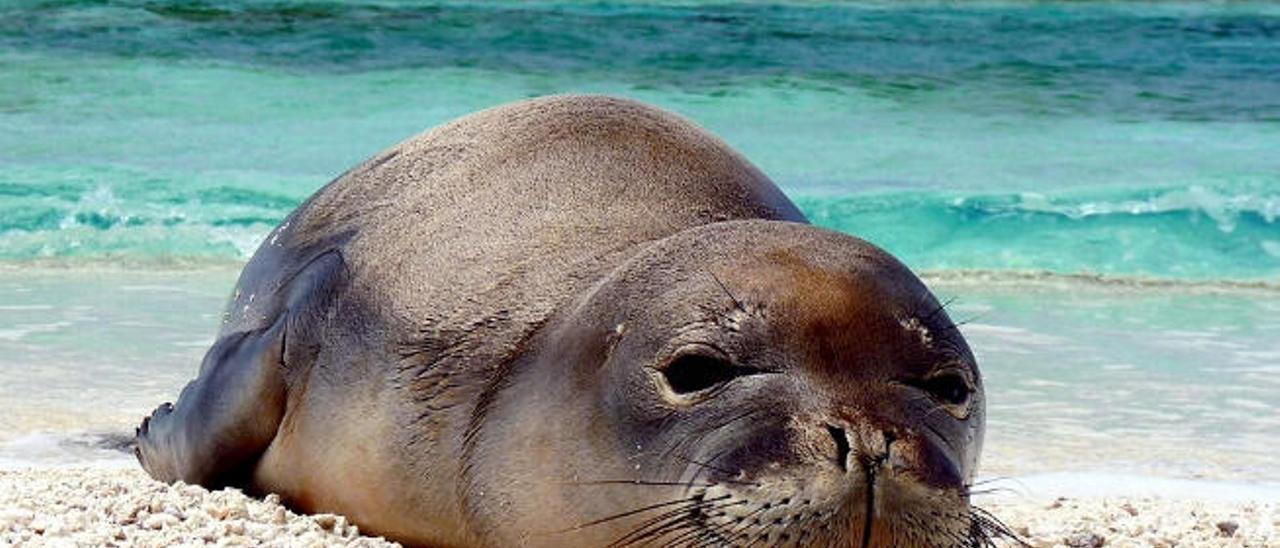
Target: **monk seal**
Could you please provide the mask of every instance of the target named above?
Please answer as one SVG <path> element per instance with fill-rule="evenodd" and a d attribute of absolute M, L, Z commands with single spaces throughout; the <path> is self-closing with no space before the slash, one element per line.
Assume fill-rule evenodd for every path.
<path fill-rule="evenodd" d="M 294 509 L 343 513 L 368 532 L 423 546 L 761 545 L 848 546 L 966 546 L 986 544 L 1000 527 L 968 501 L 984 433 L 984 390 L 973 355 L 938 301 L 910 270 L 881 249 L 854 237 L 814 227 L 768 178 L 720 140 L 675 115 L 628 100 L 593 96 L 557 96 L 502 106 L 449 122 L 379 154 L 320 189 L 269 235 L 242 272 L 220 330 L 194 381 L 144 421 L 137 431 L 138 458 L 156 479 L 277 493 Z"/>

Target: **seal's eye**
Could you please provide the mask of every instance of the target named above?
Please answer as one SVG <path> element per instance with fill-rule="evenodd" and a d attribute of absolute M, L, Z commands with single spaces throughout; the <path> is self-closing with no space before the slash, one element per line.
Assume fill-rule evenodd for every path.
<path fill-rule="evenodd" d="M 946 372 L 934 376 L 924 381 L 919 387 L 928 392 L 938 400 L 953 405 L 963 405 L 969 398 L 971 389 L 961 374 L 953 372 Z"/>
<path fill-rule="evenodd" d="M 676 394 L 682 395 L 700 391 L 725 383 L 737 377 L 757 373 L 755 369 L 736 366 L 722 358 L 697 354 L 685 354 L 677 358 L 661 371 L 667 383 Z"/>

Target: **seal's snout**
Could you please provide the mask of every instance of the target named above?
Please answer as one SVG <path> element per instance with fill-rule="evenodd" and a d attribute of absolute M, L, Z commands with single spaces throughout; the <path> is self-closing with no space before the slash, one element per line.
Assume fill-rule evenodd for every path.
<path fill-rule="evenodd" d="M 870 427 L 848 426 L 842 421 L 827 424 L 826 429 L 834 445 L 833 460 L 842 472 L 860 471 L 864 473 L 879 469 L 890 460 L 892 445 L 898 439 L 892 432 Z"/>
<path fill-rule="evenodd" d="M 830 438 L 823 451 L 845 479 L 841 482 L 878 485 L 877 479 L 893 478 L 895 482 L 918 484 L 923 489 L 929 491 L 962 491 L 966 480 L 962 468 L 964 455 L 958 454 L 929 431 L 929 425 L 917 424 L 919 416 L 914 414 L 893 418 L 863 414 L 852 414 L 853 419 L 830 418 L 822 427 Z M 807 428 L 817 431 L 816 425 Z"/>

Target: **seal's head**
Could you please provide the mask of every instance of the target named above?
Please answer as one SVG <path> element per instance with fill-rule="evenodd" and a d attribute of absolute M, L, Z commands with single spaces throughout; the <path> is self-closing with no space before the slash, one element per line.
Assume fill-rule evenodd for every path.
<path fill-rule="evenodd" d="M 656 243 L 603 280 L 572 313 L 547 328 L 542 352 L 512 366 L 504 385 L 520 384 L 520 392 L 496 387 L 476 418 L 465 456 L 467 469 L 486 471 L 463 479 L 468 511 L 502 543 L 785 545 L 812 546 L 964 546 L 984 544 L 999 527 L 969 504 L 969 492 L 984 434 L 984 405 L 981 379 L 970 349 L 939 303 L 916 276 L 884 251 L 853 237 L 801 224 L 766 221 L 735 221 L 693 228 Z"/>

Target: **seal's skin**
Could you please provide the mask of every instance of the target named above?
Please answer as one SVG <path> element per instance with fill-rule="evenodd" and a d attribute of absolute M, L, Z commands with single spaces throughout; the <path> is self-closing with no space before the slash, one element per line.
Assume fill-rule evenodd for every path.
<path fill-rule="evenodd" d="M 971 545 L 984 540 L 992 527 L 968 506 L 968 489 L 980 452 L 984 419 L 980 376 L 968 347 L 928 289 L 903 265 L 865 241 L 808 225 L 802 214 L 762 173 L 712 135 L 673 115 L 632 101 L 597 96 L 556 96 L 489 109 L 423 133 L 354 168 L 316 193 L 269 236 L 242 273 L 216 343 L 175 405 L 163 404 L 138 428 L 138 459 L 156 479 L 274 492 L 298 510 L 342 512 L 366 530 L 411 544 L 465 546 L 654 544 Z"/>

